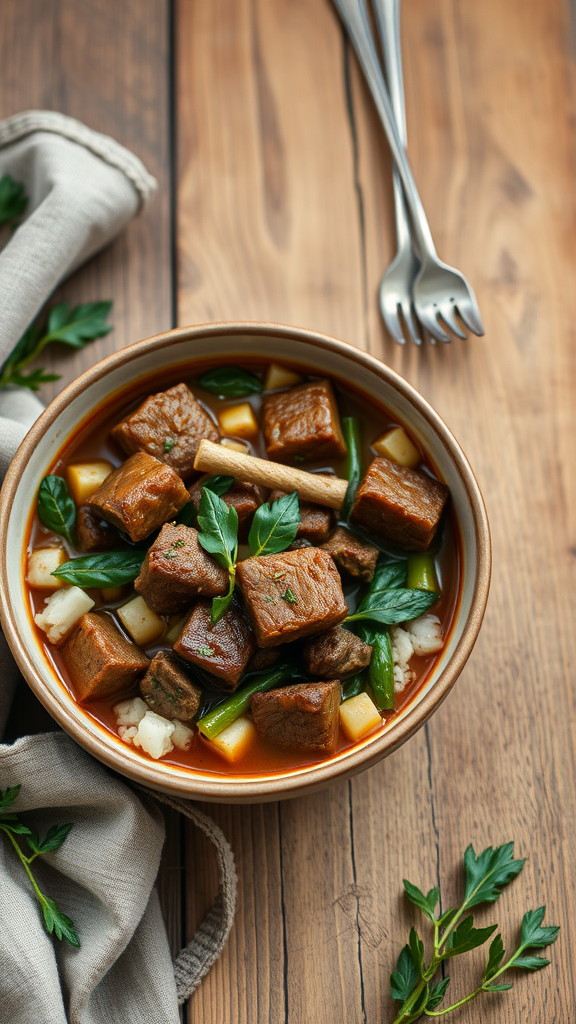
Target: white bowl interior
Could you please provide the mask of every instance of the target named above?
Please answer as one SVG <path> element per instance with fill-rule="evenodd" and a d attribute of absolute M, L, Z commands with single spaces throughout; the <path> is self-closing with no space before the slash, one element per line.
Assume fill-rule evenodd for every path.
<path fill-rule="evenodd" d="M 124 757 L 135 764 L 144 762 L 150 768 L 150 761 L 109 733 L 73 700 L 50 665 L 32 625 L 23 596 L 25 592 L 23 576 L 27 524 L 32 500 L 47 469 L 78 426 L 113 393 L 150 374 L 168 376 L 171 369 L 190 359 L 247 355 L 270 358 L 272 345 L 274 359 L 294 361 L 349 382 L 386 406 L 394 416 L 407 424 L 449 488 L 461 532 L 464 564 L 462 594 L 448 642 L 424 685 L 394 720 L 394 724 L 413 714 L 416 707 L 433 688 L 461 640 L 473 599 L 476 573 L 477 546 L 474 521 L 466 487 L 448 448 L 422 413 L 402 394 L 368 367 L 342 351 L 311 346 L 308 342 L 287 337 L 237 334 L 175 340 L 159 349 L 147 349 L 129 361 L 114 368 L 71 401 L 47 430 L 28 461 L 19 483 L 8 525 L 7 550 L 15 555 L 7 561 L 8 596 L 19 634 L 37 672 L 52 697 L 85 731 L 111 750 L 121 746 Z M 214 775 L 161 762 L 155 763 L 159 787 L 176 776 L 188 776 L 193 791 L 195 780 L 214 780 Z M 301 777 L 318 766 L 314 765 L 290 770 L 290 777 Z M 382 732 L 377 732 L 352 749 L 356 752 L 360 746 L 370 746 Z M 349 749 L 329 759 L 330 763 L 347 760 Z M 253 783 L 256 777 L 237 777 L 238 785 Z M 258 782 L 279 777 L 258 775 Z"/>

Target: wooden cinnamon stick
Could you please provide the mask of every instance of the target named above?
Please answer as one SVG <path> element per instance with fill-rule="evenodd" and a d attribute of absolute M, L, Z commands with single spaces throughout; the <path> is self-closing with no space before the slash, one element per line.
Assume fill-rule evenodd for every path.
<path fill-rule="evenodd" d="M 255 483 L 270 489 L 278 489 L 287 493 L 297 491 L 300 498 L 339 510 L 342 504 L 348 487 L 348 481 L 336 477 L 311 473 L 286 465 L 244 454 L 206 440 L 201 440 L 193 467 L 198 471 L 231 476 L 241 481 Z"/>

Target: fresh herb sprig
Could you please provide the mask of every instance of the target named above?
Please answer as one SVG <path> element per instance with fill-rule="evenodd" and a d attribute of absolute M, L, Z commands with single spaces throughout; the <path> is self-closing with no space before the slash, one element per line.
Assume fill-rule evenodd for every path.
<path fill-rule="evenodd" d="M 37 501 L 37 508 L 40 519 L 48 528 L 61 535 L 73 545 L 75 537 L 76 506 L 69 492 L 66 482 L 62 477 L 55 475 L 47 475 L 41 482 L 39 489 Z"/>
<path fill-rule="evenodd" d="M 429 964 L 425 962 L 424 945 L 415 928 L 411 929 L 408 943 L 400 953 L 395 971 L 391 974 L 391 994 L 401 1005 L 393 1024 L 411 1024 L 423 1016 L 438 1017 L 457 1009 L 483 993 L 500 992 L 510 989 L 512 984 L 499 981 L 510 969 L 538 970 L 548 965 L 550 961 L 529 951 L 543 948 L 555 942 L 559 931 L 557 926 L 542 926 L 545 913 L 545 906 L 526 912 L 522 920 L 519 945 L 506 960 L 502 936 L 499 932 L 492 940 L 481 982 L 473 991 L 451 1005 L 440 1007 L 450 983 L 450 977 L 445 977 L 434 985 L 434 978 L 439 968 L 445 961 L 483 945 L 495 932 L 497 925 L 475 929 L 473 918 L 467 911 L 478 905 L 497 901 L 503 888 L 519 874 L 526 861 L 513 858 L 513 842 L 495 848 L 489 847 L 477 856 L 471 844 L 464 855 L 465 892 L 461 905 L 443 912 L 437 909 L 440 899 L 440 890 L 435 886 L 426 894 L 410 882 L 404 879 L 405 894 L 412 903 L 417 906 L 433 925 L 433 954 Z"/>
<path fill-rule="evenodd" d="M 346 622 L 365 622 L 370 621 L 385 625 L 389 625 L 411 620 L 423 614 L 438 598 L 439 594 L 406 587 L 407 565 L 406 561 L 392 561 L 378 564 L 368 592 L 354 613 L 346 618 Z"/>
<path fill-rule="evenodd" d="M 58 342 L 80 350 L 87 341 L 106 336 L 113 328 L 106 320 L 112 306 L 111 300 L 78 305 L 71 312 L 69 303 L 64 302 L 54 306 L 48 315 L 46 326 L 42 331 L 37 324 L 32 324 L 24 334 L 3 366 L 0 373 L 0 388 L 10 385 L 20 385 L 37 392 L 43 383 L 60 379 L 60 375 L 48 374 L 42 369 L 36 369 L 26 374 L 22 372 L 48 345 Z"/>
<path fill-rule="evenodd" d="M 212 598 L 211 619 L 213 624 L 217 623 L 232 600 L 235 583 L 238 546 L 238 515 L 234 506 L 228 506 L 219 495 L 204 486 L 202 490 L 198 517 L 199 531 L 198 540 L 202 547 L 210 554 L 229 572 L 229 589 L 225 596 Z"/>
<path fill-rule="evenodd" d="M 254 516 L 248 539 L 249 548 L 253 556 L 258 556 L 280 552 L 286 549 L 295 539 L 300 523 L 299 499 L 296 490 L 290 494 L 281 497 L 273 503 L 263 503 L 257 510 Z"/>
<path fill-rule="evenodd" d="M 81 946 L 73 921 L 60 911 L 54 901 L 42 893 L 32 873 L 31 865 L 36 858 L 59 848 L 65 840 L 72 827 L 72 823 L 51 826 L 43 839 L 19 820 L 12 808 L 21 788 L 20 784 L 0 791 L 0 831 L 7 835 L 30 880 L 37 900 L 42 910 L 44 926 L 47 932 L 77 948 Z M 26 855 L 20 846 L 19 839 L 20 835 L 25 839 L 31 851 L 31 855 Z"/>
<path fill-rule="evenodd" d="M 0 180 L 0 225 L 8 223 L 21 216 L 24 212 L 28 203 L 28 196 L 26 195 L 24 185 L 13 178 L 9 175 L 4 175 Z"/>
<path fill-rule="evenodd" d="M 228 366 L 226 367 L 219 367 L 208 371 L 198 379 L 198 386 L 222 398 L 234 398 L 243 397 L 261 392 L 264 386 L 262 381 L 255 374 L 238 367 Z"/>
<path fill-rule="evenodd" d="M 64 563 L 51 573 L 57 578 L 73 585 L 83 588 L 97 587 L 102 588 L 110 588 L 124 585 L 133 582 L 139 574 L 146 552 L 138 549 L 133 549 L 125 551 L 113 551 L 76 557 Z"/>

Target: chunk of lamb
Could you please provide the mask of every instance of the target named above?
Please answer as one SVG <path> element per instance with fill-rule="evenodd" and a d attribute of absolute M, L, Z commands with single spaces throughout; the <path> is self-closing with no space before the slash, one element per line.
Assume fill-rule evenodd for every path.
<path fill-rule="evenodd" d="M 300 522 L 296 536 L 296 543 L 304 541 L 312 545 L 320 545 L 328 538 L 333 521 L 333 515 L 330 509 L 312 502 L 300 500 L 299 504 L 300 516 Z M 270 493 L 268 501 L 272 503 L 284 496 L 285 492 L 275 490 Z"/>
<path fill-rule="evenodd" d="M 134 585 L 137 592 L 143 596 L 148 606 L 159 614 L 172 614 L 191 606 L 195 598 L 202 596 L 211 597 L 224 595 L 228 591 L 229 581 L 228 572 L 200 547 L 196 528 L 166 523 L 154 543 L 148 551 Z"/>
<path fill-rule="evenodd" d="M 261 487 L 253 483 L 235 480 L 229 489 L 220 496 L 228 507 L 234 507 L 238 515 L 238 534 L 240 542 L 246 542 L 254 514 L 264 501 L 265 493 Z M 196 510 L 199 510 L 202 488 L 209 474 L 200 478 L 190 489 L 190 497 Z"/>
<path fill-rule="evenodd" d="M 142 650 L 127 639 L 108 616 L 98 613 L 88 612 L 81 617 L 61 647 L 64 664 L 79 703 L 111 696 L 129 688 L 148 668 L 149 660 Z"/>
<path fill-rule="evenodd" d="M 195 457 L 201 440 L 207 439 L 215 443 L 219 441 L 220 431 L 209 415 L 183 382 L 163 392 L 150 396 L 131 414 L 113 428 L 111 432 L 112 436 L 128 455 L 143 451 L 174 469 L 181 477 L 186 478 L 193 474 Z"/>
<path fill-rule="evenodd" d="M 147 705 L 157 714 L 170 720 L 177 719 L 182 722 L 191 721 L 198 712 L 202 694 L 200 688 L 191 681 L 173 654 L 168 651 L 160 651 L 153 658 L 144 676 L 140 682 L 140 691 Z"/>
<path fill-rule="evenodd" d="M 100 552 L 117 548 L 120 543 L 120 539 L 116 530 L 112 525 L 85 505 L 78 507 L 76 522 L 76 532 L 79 550 L 83 552 Z"/>
<path fill-rule="evenodd" d="M 145 539 L 149 534 L 174 517 L 189 499 L 188 492 L 181 479 L 173 469 L 146 453 L 138 452 L 130 457 L 124 464 L 109 475 L 92 496 L 89 503 L 90 509 L 127 534 L 134 543 Z"/>
<path fill-rule="evenodd" d="M 288 391 L 273 395 L 265 400 L 263 410 L 263 428 L 267 452 L 270 459 L 286 463 L 302 460 L 320 460 L 343 456 L 347 452 L 342 432 L 339 415 L 332 387 L 328 381 L 322 380 L 301 385 Z"/>
<path fill-rule="evenodd" d="M 277 746 L 295 749 L 317 754 L 329 754 L 335 752 L 339 730 L 339 709 L 341 696 L 339 679 L 325 682 L 297 684 L 252 695 L 251 711 L 256 728 L 260 736 Z"/>
<path fill-rule="evenodd" d="M 449 492 L 447 486 L 423 473 L 399 465 L 386 458 L 378 457 L 372 461 L 358 489 L 350 517 L 350 522 L 376 534 L 391 543 L 407 551 L 420 551 L 428 548 L 435 535 Z"/>
<path fill-rule="evenodd" d="M 358 672 L 367 667 L 370 662 L 372 653 L 372 646 L 364 642 L 352 633 L 340 626 L 336 626 L 314 637 L 306 643 L 303 652 L 304 662 L 311 675 L 327 679 L 341 679 Z"/>
<path fill-rule="evenodd" d="M 192 611 L 174 648 L 176 654 L 203 669 L 215 677 L 214 684 L 227 691 L 231 692 L 235 690 L 246 667 L 256 649 L 256 641 L 254 635 L 243 609 L 237 603 L 232 602 L 215 625 L 211 621 L 211 601 L 200 601 Z"/>
<path fill-rule="evenodd" d="M 319 632 L 339 623 L 346 617 L 348 610 L 344 597 L 340 578 L 332 557 L 321 548 L 308 547 L 302 549 L 246 559 L 238 564 L 237 576 L 259 647 L 270 647 Z"/>
<path fill-rule="evenodd" d="M 379 553 L 377 548 L 361 540 L 344 527 L 337 527 L 327 542 L 322 545 L 332 556 L 338 567 L 348 576 L 363 582 L 370 582 L 373 577 Z"/>

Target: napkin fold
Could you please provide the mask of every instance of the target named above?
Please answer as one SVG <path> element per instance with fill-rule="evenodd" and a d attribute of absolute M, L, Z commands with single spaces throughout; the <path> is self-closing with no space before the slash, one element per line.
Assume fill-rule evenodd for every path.
<path fill-rule="evenodd" d="M 14 808 L 30 828 L 43 833 L 54 823 L 75 823 L 61 848 L 34 861 L 34 872 L 43 890 L 75 924 L 82 944 L 80 950 L 47 936 L 30 882 L 7 836 L 0 832 L 0 1024 L 126 1024 L 179 1024 L 179 1007 L 197 986 L 223 950 L 233 921 L 236 897 L 236 877 L 232 852 L 220 828 L 193 805 L 136 787 L 139 793 L 87 754 L 61 731 L 23 737 L 10 744 L 0 743 L 0 788 L 22 785 Z M 151 195 L 157 185 L 140 161 L 117 142 L 62 114 L 32 110 L 0 122 L 0 172 L 23 182 L 30 199 L 25 219 L 0 254 L 0 365 L 4 361 L 58 283 L 121 231 Z M 215 847 L 220 881 L 219 896 L 189 945 L 172 961 L 154 882 L 166 833 L 158 801 L 168 804 L 195 822 Z M 0 390 L 0 481 L 23 437 L 44 407 L 36 396 L 22 387 Z M 0 633 L 0 739 L 17 685 L 24 685 L 5 640 Z"/>

